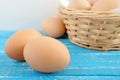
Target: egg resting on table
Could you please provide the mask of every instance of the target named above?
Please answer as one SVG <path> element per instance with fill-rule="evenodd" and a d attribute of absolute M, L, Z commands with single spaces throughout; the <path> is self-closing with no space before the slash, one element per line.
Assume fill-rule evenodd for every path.
<path fill-rule="evenodd" d="M 24 60 L 23 53 L 23 51 L 24 47 L 29 40 L 36 37 L 40 37 L 41 36 L 39 32 L 33 29 L 24 29 L 19 31 L 18 31 L 11 35 L 7 41 L 5 45 L 5 51 L 8 56 L 13 59 L 18 60 Z"/>
<path fill-rule="evenodd" d="M 24 56 L 27 63 L 34 69 L 41 72 L 48 73 L 55 72 L 60 70 L 66 67 L 68 64 L 70 60 L 70 55 L 68 50 L 66 46 L 59 41 L 53 38 L 49 37 L 40 37 L 42 38 L 38 37 L 40 38 L 35 38 L 29 41 L 25 47 L 24 50 Z"/>

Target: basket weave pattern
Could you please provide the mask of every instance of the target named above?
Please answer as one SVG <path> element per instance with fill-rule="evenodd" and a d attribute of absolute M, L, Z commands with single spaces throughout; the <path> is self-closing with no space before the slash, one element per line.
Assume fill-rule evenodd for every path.
<path fill-rule="evenodd" d="M 71 42 L 80 46 L 92 49 L 103 50 L 119 50 L 120 48 L 120 14 L 115 14 L 108 12 L 97 12 L 78 10 L 73 10 L 65 8 L 62 6 L 60 6 L 59 10 L 63 18 L 64 22 L 66 26 L 68 36 Z"/>

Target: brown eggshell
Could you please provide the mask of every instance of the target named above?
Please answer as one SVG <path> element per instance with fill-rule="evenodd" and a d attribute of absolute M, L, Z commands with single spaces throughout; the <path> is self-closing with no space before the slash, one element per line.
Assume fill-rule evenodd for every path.
<path fill-rule="evenodd" d="M 88 0 L 88 2 L 92 5 L 94 5 L 95 2 L 99 0 Z"/>
<path fill-rule="evenodd" d="M 55 72 L 60 70 L 66 67 L 68 64 L 70 60 L 70 55 L 68 50 L 65 45 L 60 42 L 57 40 L 53 38 L 47 37 L 40 37 L 42 38 L 38 37 L 40 38 L 35 38 L 29 41 L 25 47 L 24 50 L 24 56 L 27 63 L 34 69 L 41 72 L 48 73 Z"/>
<path fill-rule="evenodd" d="M 70 0 L 70 2 L 68 6 L 68 8 L 74 9 L 77 10 L 89 10 L 91 7 L 90 3 L 86 0 Z"/>
<path fill-rule="evenodd" d="M 91 9 L 91 10 L 98 11 L 109 11 L 113 9 L 120 8 L 120 0 L 98 0 L 93 6 Z"/>
<path fill-rule="evenodd" d="M 33 29 L 25 29 L 23 30 L 17 31 L 17 32 L 10 36 L 10 37 L 7 41 L 5 45 L 5 51 L 8 56 L 13 59 L 18 60 L 24 60 L 23 53 L 23 49 L 27 42 L 31 39 L 35 37 L 40 37 L 41 36 L 40 33 Z"/>
<path fill-rule="evenodd" d="M 42 22 L 42 23 L 41 27 L 43 32 L 48 36 L 56 38 L 63 36 L 66 30 L 65 28 L 65 24 L 64 24 L 62 19 L 55 17 L 51 17 L 44 19 Z"/>

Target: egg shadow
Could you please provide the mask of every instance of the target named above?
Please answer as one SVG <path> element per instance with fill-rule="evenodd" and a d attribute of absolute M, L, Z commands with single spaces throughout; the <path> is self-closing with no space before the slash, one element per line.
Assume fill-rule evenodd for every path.
<path fill-rule="evenodd" d="M 61 71 L 54 72 L 50 73 L 41 72 L 36 70 L 34 70 L 34 73 L 39 75 L 46 76 L 57 76 Z"/>
<path fill-rule="evenodd" d="M 64 35 L 58 38 L 55 39 L 68 39 L 68 36 L 66 32 Z M 45 32 L 42 31 L 38 31 L 42 34 L 40 35 L 47 37 L 47 35 L 43 33 Z"/>

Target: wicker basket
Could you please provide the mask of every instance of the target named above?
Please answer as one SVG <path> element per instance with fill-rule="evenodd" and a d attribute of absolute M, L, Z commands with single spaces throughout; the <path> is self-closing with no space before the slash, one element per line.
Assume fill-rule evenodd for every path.
<path fill-rule="evenodd" d="M 63 18 L 65 25 L 66 25 L 67 33 L 71 42 L 80 46 L 92 49 L 103 50 L 119 50 L 120 48 L 120 14 L 108 12 L 100 12 L 81 10 L 74 10 L 66 8 L 62 6 L 60 6 L 59 9 L 59 11 Z"/>

